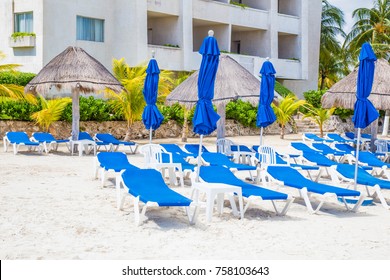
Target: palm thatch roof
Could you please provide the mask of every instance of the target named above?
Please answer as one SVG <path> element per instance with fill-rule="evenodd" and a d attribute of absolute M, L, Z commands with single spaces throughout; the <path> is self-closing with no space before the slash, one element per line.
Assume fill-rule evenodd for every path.
<path fill-rule="evenodd" d="M 254 105 L 257 105 L 259 101 L 260 85 L 260 81 L 251 73 L 228 55 L 221 54 L 218 69 L 216 76 L 213 102 L 215 105 L 226 104 L 230 101 L 240 99 L 248 101 Z M 195 106 L 198 99 L 197 92 L 198 71 L 195 72 L 169 94 L 166 101 L 169 105 L 178 102 L 184 105 L 188 108 Z"/>
<path fill-rule="evenodd" d="M 336 107 L 340 107 L 348 109 L 353 109 L 356 101 L 357 80 L 358 68 L 355 68 L 351 73 L 331 87 L 322 97 L 322 107 L 327 108 Z M 390 64 L 384 59 L 378 59 L 375 64 L 375 71 L 373 84 L 371 93 L 368 99 L 372 102 L 375 108 L 379 110 L 390 110 Z"/>
<path fill-rule="evenodd" d="M 70 93 L 76 90 L 80 93 L 96 93 L 108 88 L 116 92 L 121 92 L 123 88 L 119 81 L 98 61 L 86 52 L 81 47 L 68 47 L 61 53 L 54 58 L 45 66 L 41 70 L 25 87 L 25 92 L 28 93 L 47 95 L 55 89 L 59 92 L 63 92 Z"/>

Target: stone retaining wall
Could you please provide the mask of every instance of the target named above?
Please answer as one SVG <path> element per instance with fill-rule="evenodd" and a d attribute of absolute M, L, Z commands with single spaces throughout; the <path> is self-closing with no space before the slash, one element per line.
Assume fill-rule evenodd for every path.
<path fill-rule="evenodd" d="M 126 122 L 122 121 L 118 121 L 96 122 L 90 121 L 88 122 L 80 122 L 80 131 L 86 131 L 93 135 L 96 133 L 111 133 L 119 139 L 123 139 L 126 136 L 127 128 Z M 31 133 L 41 131 L 39 127 L 32 122 L 16 121 L 0 121 L 0 137 L 3 137 L 7 131 L 26 131 L 31 137 Z M 153 138 L 177 138 L 182 136 L 182 126 L 176 122 L 171 120 L 164 124 L 162 124 L 160 128 L 153 132 Z M 248 128 L 233 120 L 226 120 L 226 136 L 229 137 L 234 136 L 255 135 L 259 135 L 261 129 L 257 128 Z M 65 122 L 55 122 L 49 131 L 58 139 L 67 138 L 71 135 L 71 123 Z M 130 131 L 130 139 L 145 139 L 149 138 L 149 131 L 145 129 L 144 124 L 140 121 L 132 124 Z M 263 133 L 266 135 L 269 134 L 279 134 L 280 132 L 279 124 L 275 123 L 270 126 L 265 128 Z M 192 127 L 188 127 L 188 137 L 194 137 L 195 135 L 192 131 Z M 286 134 L 293 133 L 292 126 L 287 126 L 285 132 Z M 216 132 L 212 132 L 211 136 L 216 136 Z"/>
<path fill-rule="evenodd" d="M 122 121 L 94 122 L 80 122 L 80 131 L 86 131 L 93 135 L 96 133 L 111 133 L 120 140 L 126 136 L 127 128 L 126 122 Z M 25 131 L 30 135 L 34 132 L 40 131 L 39 127 L 32 122 L 16 121 L 0 121 L 0 137 L 2 138 L 7 131 Z M 176 122 L 171 120 L 164 124 L 162 124 L 160 128 L 153 132 L 153 138 L 177 138 L 182 136 L 182 126 Z M 261 129 L 245 127 L 239 123 L 233 120 L 226 120 L 226 137 L 253 135 L 259 135 Z M 341 121 L 337 116 L 333 116 L 325 125 L 323 130 L 330 132 L 343 133 L 347 131 L 353 131 L 353 124 L 351 120 Z M 52 125 L 50 132 L 58 139 L 67 138 L 71 135 L 71 123 L 65 122 L 57 122 Z M 145 139 L 149 138 L 149 131 L 145 129 L 144 124 L 140 121 L 132 124 L 130 131 L 130 139 Z M 264 135 L 275 135 L 280 134 L 280 129 L 279 124 L 275 122 L 271 125 L 267 127 L 263 130 Z M 296 133 L 296 128 L 292 125 L 286 125 L 285 134 L 289 134 Z M 382 120 L 379 120 L 378 134 L 382 131 Z M 195 137 L 192 131 L 192 127 L 189 127 L 189 132 L 188 137 Z M 369 127 L 362 132 L 370 133 Z M 216 132 L 212 132 L 211 136 L 216 136 Z"/>

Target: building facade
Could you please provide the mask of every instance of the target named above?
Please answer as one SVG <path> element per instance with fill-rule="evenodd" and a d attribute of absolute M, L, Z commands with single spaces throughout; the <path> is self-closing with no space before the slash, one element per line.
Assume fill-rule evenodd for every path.
<path fill-rule="evenodd" d="M 269 57 L 275 66 L 277 79 L 301 96 L 304 91 L 317 88 L 319 47 L 322 0 L 235 0 L 239 5 L 230 3 L 230 0 L 58 0 L 0 0 L 0 50 L 6 54 L 5 63 L 17 63 L 23 65 L 21 70 L 36 73 L 54 57 L 69 46 L 80 46 L 111 70 L 113 58 L 124 58 L 128 64 L 134 66 L 147 61 L 153 51 L 161 69 L 178 70 L 194 70 L 199 69 L 201 57 L 197 52 L 209 29 L 213 29 L 221 51 L 228 53 L 253 74 L 257 75 L 264 60 Z M 34 32 L 36 37 L 24 37 L 10 38 L 16 32 Z"/>

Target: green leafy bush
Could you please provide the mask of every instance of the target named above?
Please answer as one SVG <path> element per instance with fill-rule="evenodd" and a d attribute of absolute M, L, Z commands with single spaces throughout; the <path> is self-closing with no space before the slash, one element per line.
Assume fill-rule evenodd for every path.
<path fill-rule="evenodd" d="M 257 108 L 253 106 L 248 102 L 244 102 L 241 100 L 236 100 L 238 101 L 233 101 L 228 103 L 226 106 L 226 119 L 233 119 L 237 121 L 245 126 L 250 127 L 256 127 L 257 109 Z"/>
<path fill-rule="evenodd" d="M 87 98 L 80 95 L 80 121 L 105 121 L 124 120 L 120 113 L 116 113 L 109 105 L 107 101 L 100 99 L 96 99 L 92 96 Z M 61 117 L 61 120 L 72 122 L 72 104 L 68 104 L 63 113 Z"/>
<path fill-rule="evenodd" d="M 0 119 L 5 120 L 31 121 L 30 115 L 35 112 L 39 111 L 41 109 L 40 105 L 33 105 L 25 101 L 6 101 L 8 102 L 4 102 L 0 103 Z"/>
<path fill-rule="evenodd" d="M 12 84 L 16 85 L 23 86 L 27 85 L 36 75 L 37 74 L 25 72 L 19 72 L 3 71 L 5 72 L 0 72 L 0 84 Z"/>
<path fill-rule="evenodd" d="M 294 93 L 277 81 L 275 81 L 275 88 L 274 88 L 277 93 L 283 97 L 285 97 L 291 94 L 295 94 Z"/>
<path fill-rule="evenodd" d="M 314 107 L 316 108 L 320 108 L 322 107 L 321 103 L 321 99 L 326 90 L 310 90 L 308 91 L 303 93 L 305 100 Z"/>
<path fill-rule="evenodd" d="M 338 108 L 336 108 L 333 114 L 338 116 L 341 118 L 339 119 L 345 120 L 353 115 L 354 111 L 350 109 Z"/>

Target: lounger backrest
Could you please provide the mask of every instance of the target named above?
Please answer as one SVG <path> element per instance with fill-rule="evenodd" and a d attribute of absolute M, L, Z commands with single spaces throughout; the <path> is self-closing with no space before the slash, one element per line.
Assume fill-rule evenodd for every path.
<path fill-rule="evenodd" d="M 327 145 L 323 143 L 312 143 L 312 146 L 316 149 L 322 151 L 326 153 L 330 153 L 334 152 L 332 148 L 331 148 Z"/>
<path fill-rule="evenodd" d="M 315 150 L 314 150 L 304 143 L 300 142 L 291 142 L 290 145 L 295 149 L 301 151 L 306 151 L 315 152 Z"/>
<path fill-rule="evenodd" d="M 109 165 L 114 163 L 117 164 L 130 164 L 127 157 L 125 153 L 121 152 L 99 152 L 97 155 L 98 161 L 104 166 Z"/>
<path fill-rule="evenodd" d="M 386 164 L 384 163 L 380 160 L 373 154 L 370 152 L 364 151 L 360 151 L 359 154 L 359 161 L 361 161 L 368 164 L 369 165 L 378 166 L 382 166 Z"/>
<path fill-rule="evenodd" d="M 319 153 L 307 152 L 303 152 L 302 156 L 307 160 L 311 162 L 315 163 L 320 166 L 324 166 L 329 167 L 337 164 L 337 163 L 329 159 L 325 156 Z"/>
<path fill-rule="evenodd" d="M 144 202 L 156 202 L 160 206 L 189 206 L 192 201 L 184 196 L 176 192 L 171 189 L 166 185 L 162 176 L 160 172 L 154 169 L 132 169 L 130 170 L 126 170 L 122 175 L 123 183 L 129 188 L 129 193 L 136 197 L 139 197 L 140 200 Z"/>
<path fill-rule="evenodd" d="M 199 175 L 203 181 L 210 183 L 224 183 L 239 186 L 244 185 L 245 183 L 239 179 L 228 169 L 224 167 L 220 166 L 201 166 Z"/>
<path fill-rule="evenodd" d="M 121 142 L 112 135 L 108 133 L 97 133 L 95 136 L 98 140 L 103 142 L 115 144 L 119 144 Z"/>
<path fill-rule="evenodd" d="M 94 141 L 90 134 L 87 132 L 79 132 L 79 135 L 78 140 L 89 140 Z"/>
<path fill-rule="evenodd" d="M 33 133 L 33 137 L 36 141 L 43 142 L 49 142 L 56 141 L 56 140 L 52 134 L 45 132 L 35 132 Z"/>
<path fill-rule="evenodd" d="M 346 137 L 348 137 L 350 139 L 354 139 L 355 138 L 355 134 L 352 132 L 345 132 Z"/>
<path fill-rule="evenodd" d="M 27 143 L 31 142 L 26 132 L 7 132 L 6 135 L 7 139 L 12 143 L 20 144 L 21 143 Z"/>
<path fill-rule="evenodd" d="M 346 152 L 350 153 L 356 150 L 355 149 L 355 148 L 350 145 L 346 144 L 335 144 L 335 148 L 344 152 Z"/>
<path fill-rule="evenodd" d="M 224 165 L 228 164 L 228 165 L 232 163 L 226 155 L 219 153 L 204 153 L 200 156 L 207 162 L 213 165 Z"/>
<path fill-rule="evenodd" d="M 190 153 L 196 154 L 196 156 L 199 152 L 199 144 L 185 144 L 184 148 Z M 207 152 L 209 152 L 202 144 L 202 153 Z"/>

